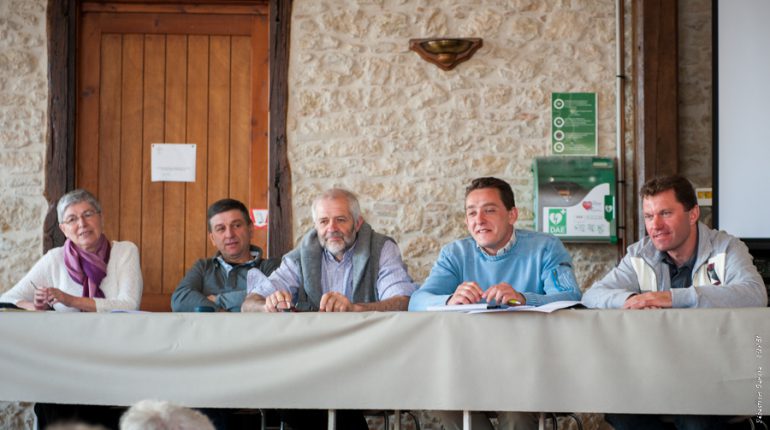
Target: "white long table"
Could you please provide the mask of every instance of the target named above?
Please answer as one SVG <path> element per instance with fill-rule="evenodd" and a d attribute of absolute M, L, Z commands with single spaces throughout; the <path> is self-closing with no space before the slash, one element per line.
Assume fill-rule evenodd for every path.
<path fill-rule="evenodd" d="M 192 407 L 495 410 L 758 415 L 770 387 L 766 374 L 770 367 L 770 310 L 763 308 L 741 309 L 624 311 L 564 310 L 549 314 L 530 313 L 480 314 L 417 313 L 301 314 L 84 314 L 0 312 L 0 400 L 125 405 L 147 398 L 162 398 Z"/>

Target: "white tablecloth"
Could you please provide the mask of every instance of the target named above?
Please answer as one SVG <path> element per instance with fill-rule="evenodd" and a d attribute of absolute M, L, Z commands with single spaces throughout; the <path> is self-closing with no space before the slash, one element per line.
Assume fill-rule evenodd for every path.
<path fill-rule="evenodd" d="M 0 400 L 128 405 L 145 398 L 167 399 L 192 407 L 216 407 L 493 410 L 756 415 L 770 387 L 770 378 L 763 380 L 770 367 L 770 308 L 742 309 L 621 311 L 564 310 L 549 314 L 523 312 L 492 314 L 419 313 L 297 314 L 83 314 L 12 312 L 0 313 Z"/>

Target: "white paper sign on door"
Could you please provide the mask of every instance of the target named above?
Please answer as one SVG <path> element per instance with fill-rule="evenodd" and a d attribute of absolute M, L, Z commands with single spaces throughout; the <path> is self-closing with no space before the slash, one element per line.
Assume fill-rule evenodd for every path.
<path fill-rule="evenodd" d="M 196 151 L 197 145 L 186 143 L 182 144 L 162 143 L 156 143 L 151 145 L 151 182 L 195 182 L 196 174 Z"/>

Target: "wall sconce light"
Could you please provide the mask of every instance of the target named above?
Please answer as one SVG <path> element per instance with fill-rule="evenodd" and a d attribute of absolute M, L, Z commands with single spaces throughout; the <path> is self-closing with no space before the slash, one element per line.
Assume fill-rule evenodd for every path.
<path fill-rule="evenodd" d="M 429 38 L 425 39 L 410 39 L 410 49 L 415 51 L 425 60 L 436 65 L 443 70 L 451 70 L 460 63 L 466 61 L 471 58 L 476 51 L 484 44 L 481 38 Z"/>

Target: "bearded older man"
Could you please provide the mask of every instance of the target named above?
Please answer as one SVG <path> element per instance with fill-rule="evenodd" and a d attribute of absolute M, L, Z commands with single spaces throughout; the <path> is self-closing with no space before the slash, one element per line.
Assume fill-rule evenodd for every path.
<path fill-rule="evenodd" d="M 242 312 L 277 312 L 290 310 L 332 312 L 365 311 L 405 311 L 416 286 L 409 275 L 394 240 L 374 231 L 361 215 L 359 202 L 355 195 L 347 190 L 335 188 L 325 192 L 315 199 L 311 208 L 314 226 L 304 237 L 299 246 L 284 256 L 280 267 L 267 278 L 260 271 L 250 270 L 247 283 L 249 293 L 242 306 Z M 280 417 L 295 430 L 310 430 L 324 427 L 328 420 L 325 410 L 283 410 Z M 337 414 L 337 428 L 354 430 L 367 430 L 368 426 L 362 412 L 354 410 L 340 410 Z"/>
<path fill-rule="evenodd" d="M 256 270 L 249 273 L 248 288 L 249 294 L 241 307 L 243 312 L 257 311 L 274 312 L 292 309 L 307 311 L 337 312 L 358 311 L 402 311 L 407 309 L 409 298 L 416 288 L 401 257 L 398 247 L 393 239 L 376 232 L 363 220 L 358 200 L 352 192 L 343 189 L 333 188 L 323 193 L 314 200 L 311 208 L 314 226 L 305 236 L 299 246 L 284 256 L 280 267 L 267 278 Z"/>

